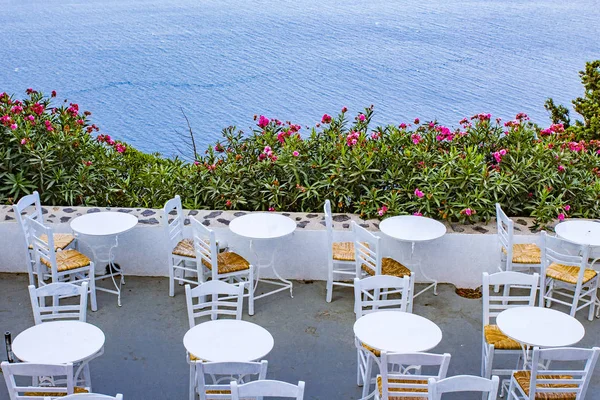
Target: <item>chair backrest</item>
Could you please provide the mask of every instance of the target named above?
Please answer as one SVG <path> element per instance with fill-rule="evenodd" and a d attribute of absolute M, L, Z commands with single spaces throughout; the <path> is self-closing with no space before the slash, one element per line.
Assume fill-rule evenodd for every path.
<path fill-rule="evenodd" d="M 333 227 L 333 222 L 331 208 L 330 200 L 325 200 L 324 207 L 325 221 L 327 236 L 328 260 L 333 259 L 333 240 L 334 242 L 333 234 L 334 236 Z"/>
<path fill-rule="evenodd" d="M 586 392 L 594 369 L 600 353 L 600 348 L 596 347 L 591 349 L 577 348 L 562 348 L 540 349 L 536 346 L 533 351 L 531 376 L 530 381 L 530 399 L 535 399 L 536 397 L 551 398 L 555 396 L 566 395 L 567 393 L 576 395 L 575 400 L 581 400 L 585 399 Z M 556 361 L 560 362 L 560 368 L 551 368 L 552 361 Z M 568 364 L 575 364 L 573 369 L 567 368 Z M 540 369 L 541 364 L 547 367 L 546 369 Z"/>
<path fill-rule="evenodd" d="M 123 400 L 123 395 L 118 393 L 115 397 L 101 394 L 91 393 L 82 393 L 80 394 L 75 394 L 64 397 L 61 397 L 61 400 L 80 400 L 78 399 L 85 400 Z M 46 398 L 43 400 L 51 400 L 50 398 Z"/>
<path fill-rule="evenodd" d="M 242 312 L 244 289 L 246 283 L 242 282 L 238 284 L 231 284 L 218 280 L 211 280 L 200 284 L 196 287 L 192 289 L 189 284 L 186 284 L 185 289 L 188 314 L 190 329 L 196 325 L 195 319 L 205 316 L 210 316 L 212 320 L 217 319 L 219 315 L 232 315 L 239 320 L 242 316 Z M 193 302 L 195 298 L 198 302 Z M 210 300 L 206 297 L 210 296 Z"/>
<path fill-rule="evenodd" d="M 57 266 L 54 240 L 52 228 L 44 225 L 38 220 L 25 215 L 24 222 L 27 227 L 29 235 L 29 241 L 33 248 L 35 263 L 39 267 L 41 260 L 45 260 L 51 267 L 52 281 L 54 282 L 58 281 L 57 276 Z"/>
<path fill-rule="evenodd" d="M 24 222 L 24 217 L 27 216 L 38 221 L 43 224 L 43 215 L 40 200 L 39 193 L 35 190 L 32 194 L 24 196 L 15 204 L 13 206 L 15 217 L 20 226 L 25 238 L 26 246 L 29 246 L 29 241 L 28 226 Z M 31 210 L 26 210 L 30 208 Z M 26 211 L 28 212 L 24 215 Z"/>
<path fill-rule="evenodd" d="M 303 400 L 305 383 L 303 381 L 299 381 L 297 386 L 286 382 L 271 380 L 259 380 L 243 384 L 239 384 L 235 381 L 231 382 L 231 388 L 232 400 L 237 400 L 249 398 L 266 397 L 289 398 L 299 400 Z"/>
<path fill-rule="evenodd" d="M 412 353 L 388 353 L 382 350 L 381 355 L 381 377 L 382 399 L 407 397 L 412 398 L 427 398 L 428 382 L 428 378 L 432 377 L 438 380 L 445 378 L 448 370 L 449 363 L 451 358 L 450 354 Z M 437 373 L 433 374 L 422 374 L 422 368 L 423 367 L 437 367 Z"/>
<path fill-rule="evenodd" d="M 35 323 L 36 325 L 46 321 L 57 320 L 78 320 L 84 322 L 86 321 L 88 282 L 83 282 L 79 285 L 63 282 L 55 282 L 37 288 L 33 285 L 29 285 L 29 291 Z M 74 297 L 79 295 L 79 304 L 60 305 L 60 299 L 67 297 Z M 51 297 L 51 305 L 46 307 L 46 297 Z"/>
<path fill-rule="evenodd" d="M 192 233 L 196 256 L 196 260 L 198 271 L 202 271 L 202 264 L 206 265 L 207 264 L 211 266 L 212 278 L 216 280 L 218 277 L 218 251 L 216 237 L 214 231 L 208 228 L 195 218 L 191 217 L 190 219 L 192 228 Z"/>
<path fill-rule="evenodd" d="M 231 399 L 230 388 L 230 382 L 235 381 L 239 384 L 247 383 L 252 380 L 263 380 L 266 378 L 268 362 L 265 360 L 258 362 L 196 362 L 196 371 L 197 389 L 199 394 L 200 400 L 227 399 Z M 210 375 L 210 382 L 206 379 Z"/>
<path fill-rule="evenodd" d="M 504 248 L 507 258 L 507 262 L 512 262 L 513 254 L 513 243 L 514 227 L 514 223 L 504 212 L 501 208 L 500 204 L 496 202 L 496 211 L 497 233 L 500 248 Z"/>
<path fill-rule="evenodd" d="M 483 299 L 483 325 L 490 325 L 492 317 L 494 320 L 503 311 L 509 308 L 521 306 L 535 306 L 535 302 L 539 278 L 539 274 L 535 273 L 533 275 L 511 271 L 504 271 L 490 275 L 487 273 L 483 273 L 482 295 Z M 490 286 L 495 286 L 498 285 L 504 285 L 504 290 L 497 295 L 490 291 Z M 510 294 L 513 289 L 521 290 L 516 294 Z M 524 290 L 528 291 L 525 294 L 520 292 Z"/>
<path fill-rule="evenodd" d="M 564 239 L 554 236 L 547 235 L 545 231 L 541 231 L 541 245 L 542 269 L 543 273 L 551 263 L 556 263 L 569 266 L 575 266 L 579 267 L 578 282 L 582 282 L 584 274 L 590 254 L 590 246 L 574 243 Z"/>
<path fill-rule="evenodd" d="M 490 379 L 484 378 L 478 376 L 460 375 L 438 380 L 434 378 L 429 378 L 428 383 L 428 400 L 441 400 L 442 394 L 456 392 L 480 392 L 487 393 L 487 400 L 496 400 L 498 391 L 499 381 L 498 376 L 494 376 Z"/>
<path fill-rule="evenodd" d="M 183 238 L 184 218 L 180 196 L 176 195 L 175 197 L 167 201 L 163 209 L 163 222 L 167 235 L 168 241 L 170 246 L 169 249 L 173 249 Z"/>
<path fill-rule="evenodd" d="M 354 278 L 355 305 L 355 313 L 357 319 L 366 314 L 371 312 L 389 310 L 406 312 L 407 310 L 410 285 L 410 280 L 409 276 L 400 277 L 384 275 L 376 275 L 362 279 Z"/>
<path fill-rule="evenodd" d="M 360 276 L 362 267 L 364 266 L 374 271 L 375 276 L 381 274 L 381 267 L 382 259 L 380 251 L 380 238 L 359 225 L 354 221 L 351 223 L 354 236 L 354 240 L 355 256 L 357 276 Z"/>
<path fill-rule="evenodd" d="M 74 393 L 74 383 L 73 364 L 45 364 L 23 363 L 14 363 L 2 362 L 1 367 L 7 386 L 10 400 L 27 399 L 42 399 L 50 393 L 56 393 L 58 397 L 66 395 Z M 27 377 L 29 382 L 40 382 L 33 386 L 21 386 L 17 384 L 15 377 Z M 49 386 L 50 383 L 60 381 L 65 383 L 61 386 Z"/>

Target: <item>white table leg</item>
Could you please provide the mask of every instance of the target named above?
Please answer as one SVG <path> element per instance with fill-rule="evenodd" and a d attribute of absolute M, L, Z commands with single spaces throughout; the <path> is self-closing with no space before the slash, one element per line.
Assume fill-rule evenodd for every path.
<path fill-rule="evenodd" d="M 434 291 L 434 295 L 438 295 L 437 291 L 437 287 L 438 281 L 429 277 L 425 273 L 422 268 L 422 264 L 420 259 L 415 262 L 414 264 L 412 263 L 414 254 L 415 246 L 416 242 L 411 242 L 411 249 L 410 258 L 411 264 L 417 267 L 418 271 L 423 277 L 426 281 L 431 282 L 428 286 L 412 296 L 415 298 L 433 287 Z"/>
<path fill-rule="evenodd" d="M 255 255 L 258 262 L 257 265 L 255 282 L 253 290 L 256 291 L 257 286 L 259 281 L 265 283 L 272 285 L 280 286 L 281 287 L 254 297 L 255 300 L 270 295 L 289 289 L 290 291 L 290 297 L 293 298 L 293 283 L 285 278 L 281 277 L 275 267 L 274 258 L 275 254 L 272 251 L 270 261 L 267 263 L 262 263 L 258 254 L 254 246 L 253 240 L 250 240 L 250 248 Z M 260 279 L 260 269 L 269 268 L 270 267 L 277 279 Z"/>

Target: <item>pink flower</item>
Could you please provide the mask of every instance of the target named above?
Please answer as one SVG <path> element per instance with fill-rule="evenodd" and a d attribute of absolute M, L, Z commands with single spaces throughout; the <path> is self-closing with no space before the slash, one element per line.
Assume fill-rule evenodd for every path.
<path fill-rule="evenodd" d="M 51 93 L 51 97 L 56 97 L 57 93 L 54 89 Z"/>
<path fill-rule="evenodd" d="M 366 118 L 364 114 L 359 114 L 358 119 L 360 122 L 364 122 Z"/>
<path fill-rule="evenodd" d="M 360 133 L 355 131 L 350 131 L 346 138 L 346 140 L 347 146 L 351 147 L 357 144 L 358 142 L 358 138 L 360 137 Z"/>
<path fill-rule="evenodd" d="M 565 217 L 565 214 L 561 213 L 559 213 L 557 217 L 559 221 L 562 221 L 560 222 L 564 221 Z"/>
<path fill-rule="evenodd" d="M 380 138 L 381 137 L 381 133 L 379 132 L 374 132 L 371 134 L 371 138 L 374 140 L 376 140 Z"/>
<path fill-rule="evenodd" d="M 419 118 L 415 118 L 414 120 L 414 124 L 419 124 L 420 122 Z"/>
<path fill-rule="evenodd" d="M 571 207 L 570 205 L 565 205 L 564 208 L 565 211 L 568 212 L 570 211 Z"/>
<path fill-rule="evenodd" d="M 214 148 L 215 151 L 220 152 L 224 152 L 225 150 L 223 146 L 219 143 L 217 143 Z"/>
<path fill-rule="evenodd" d="M 34 89 L 30 88 L 26 89 L 26 94 L 31 95 L 29 94 L 37 93 Z"/>
<path fill-rule="evenodd" d="M 499 152 L 501 156 L 503 156 L 507 154 L 507 150 L 503 149 L 502 148 Z"/>
<path fill-rule="evenodd" d="M 44 106 L 38 103 L 36 103 L 32 106 L 31 107 L 32 111 L 37 114 L 40 115 L 44 112 Z"/>
<path fill-rule="evenodd" d="M 294 157 L 297 157 L 301 154 L 297 151 L 295 151 L 292 153 Z"/>
<path fill-rule="evenodd" d="M 84 120 L 80 119 L 79 119 L 75 122 L 79 125 L 84 125 Z"/>
<path fill-rule="evenodd" d="M 270 146 L 265 146 L 264 150 L 263 151 L 268 154 L 268 153 L 272 152 L 272 150 Z"/>
<path fill-rule="evenodd" d="M 261 161 L 263 160 L 267 157 L 265 153 L 261 153 L 258 158 L 260 162 Z"/>
<path fill-rule="evenodd" d="M 92 161 L 85 161 L 82 163 L 86 166 L 90 166 L 92 165 Z"/>
<path fill-rule="evenodd" d="M 35 119 L 36 118 L 32 115 L 30 115 L 25 118 L 31 121 L 34 121 Z"/>
<path fill-rule="evenodd" d="M 260 128 L 264 128 L 269 124 L 270 120 L 264 116 L 262 115 L 260 115 L 258 125 Z"/>
<path fill-rule="evenodd" d="M 596 152 L 596 154 L 599 154 L 600 156 L 600 150 L 599 148 Z"/>
<path fill-rule="evenodd" d="M 11 108 L 11 111 L 16 114 L 20 114 L 23 110 L 23 107 L 19 106 L 21 105 L 16 105 Z"/>
<path fill-rule="evenodd" d="M 47 121 L 44 121 L 47 131 L 53 131 L 54 129 L 50 121 L 46 120 Z"/>
<path fill-rule="evenodd" d="M 401 123 L 399 126 L 400 129 L 405 129 L 407 128 L 407 124 L 405 123 Z"/>
<path fill-rule="evenodd" d="M 232 203 L 230 200 L 227 200 L 226 202 L 226 206 L 229 207 L 231 207 Z"/>
<path fill-rule="evenodd" d="M 25 145 L 27 142 L 28 141 L 27 138 L 23 138 L 20 143 L 21 145 Z"/>
<path fill-rule="evenodd" d="M 414 212 L 413 215 L 416 216 L 422 216 L 424 215 L 420 212 Z"/>
<path fill-rule="evenodd" d="M 469 208 L 465 208 L 467 209 L 462 210 L 461 213 L 466 214 L 464 215 L 471 216 L 473 214 L 473 210 Z"/>
<path fill-rule="evenodd" d="M 328 114 L 324 114 L 322 117 L 322 118 L 321 122 L 325 124 L 327 124 L 331 122 L 332 118 Z"/>
<path fill-rule="evenodd" d="M 416 188 L 414 192 L 415 196 L 419 197 L 417 198 L 422 198 L 424 195 L 424 193 L 417 188 Z"/>
<path fill-rule="evenodd" d="M 433 121 L 428 124 L 428 125 L 430 129 L 433 129 L 435 127 L 435 123 Z"/>
<path fill-rule="evenodd" d="M 197 159 L 196 161 L 195 159 L 194 164 L 196 166 L 200 165 L 200 163 Z"/>
<path fill-rule="evenodd" d="M 14 123 L 10 125 L 10 129 L 12 130 L 16 130 L 18 127 L 19 126 L 15 123 Z"/>
<path fill-rule="evenodd" d="M 558 166 L 558 170 L 559 172 L 563 172 L 565 171 L 565 167 L 561 165 Z"/>
<path fill-rule="evenodd" d="M 348 109 L 346 109 L 348 108 L 344 106 L 341 110 L 342 113 L 346 113 Z"/>
<path fill-rule="evenodd" d="M 388 210 L 388 207 L 386 205 L 382 205 L 382 207 L 378 209 L 378 212 L 377 210 L 379 216 L 383 216 Z"/>
<path fill-rule="evenodd" d="M 411 139 L 414 144 L 418 144 L 420 143 L 422 139 L 420 135 L 416 134 L 412 134 L 411 137 Z"/>
<path fill-rule="evenodd" d="M 115 146 L 116 151 L 120 153 L 124 153 L 126 150 L 126 146 L 120 143 L 117 143 Z"/>
<path fill-rule="evenodd" d="M 269 207 L 268 211 L 272 212 L 276 210 L 275 209 L 274 207 Z"/>

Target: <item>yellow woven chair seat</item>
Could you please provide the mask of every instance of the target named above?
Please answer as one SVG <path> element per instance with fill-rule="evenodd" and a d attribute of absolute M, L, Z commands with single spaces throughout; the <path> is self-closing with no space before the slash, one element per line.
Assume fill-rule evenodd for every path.
<path fill-rule="evenodd" d="M 25 391 L 24 396 L 28 396 L 47 397 L 63 397 L 68 395 L 65 393 L 40 392 L 26 392 Z M 82 387 L 74 387 L 74 394 L 83 393 L 88 393 L 88 390 Z"/>
<path fill-rule="evenodd" d="M 537 400 L 576 400 L 576 392 L 567 392 L 565 393 L 536 393 L 535 398 Z M 530 393 L 530 387 L 531 371 L 516 371 L 513 375 L 517 383 L 523 390 L 527 397 Z M 575 384 L 552 384 L 545 383 L 536 385 L 539 388 L 576 388 L 579 386 Z M 567 375 L 538 375 L 538 379 L 572 379 L 572 377 Z"/>
<path fill-rule="evenodd" d="M 372 353 L 377 357 L 380 357 L 381 355 L 381 354 L 380 350 L 375 349 L 368 345 L 364 343 L 361 343 L 362 347 L 364 347 L 364 348 Z"/>
<path fill-rule="evenodd" d="M 504 334 L 500 330 L 497 325 L 485 325 L 484 328 L 484 335 L 486 343 L 494 345 L 494 349 L 507 350 L 519 350 L 522 348 L 520 343 L 508 337 Z"/>
<path fill-rule="evenodd" d="M 218 274 L 223 274 L 240 271 L 248 269 L 250 265 L 248 261 L 241 256 L 236 253 L 232 252 L 224 252 L 217 255 Z M 202 264 L 210 270 L 212 270 L 212 266 L 207 260 L 203 259 Z"/>
<path fill-rule="evenodd" d="M 183 239 L 176 245 L 171 254 L 184 257 L 195 258 L 195 250 L 194 243 L 192 239 Z"/>
<path fill-rule="evenodd" d="M 71 234 L 63 233 L 54 233 L 53 236 L 55 251 L 62 250 L 71 244 L 76 238 Z M 48 242 L 47 235 L 43 233 L 39 238 L 46 243 Z M 29 245 L 29 249 L 33 249 L 33 245 Z"/>
<path fill-rule="evenodd" d="M 333 248 L 333 259 L 340 261 L 355 261 L 355 250 L 353 242 L 334 242 L 332 246 Z"/>
<path fill-rule="evenodd" d="M 395 276 L 399 277 L 410 276 L 411 272 L 409 269 L 399 262 L 391 258 L 382 258 L 382 274 L 385 275 Z M 375 275 L 375 271 L 371 268 L 364 264 L 363 264 L 361 268 L 371 276 Z"/>
<path fill-rule="evenodd" d="M 76 250 L 68 249 L 69 250 L 60 251 L 56 252 L 57 270 L 60 272 L 76 269 L 87 266 L 92 262 L 88 257 L 81 253 Z M 49 268 L 51 268 L 51 265 L 49 261 L 45 259 L 41 259 L 41 262 Z"/>
<path fill-rule="evenodd" d="M 578 276 L 580 267 L 574 266 L 569 266 L 556 263 L 552 263 L 546 270 L 546 276 L 557 280 L 572 284 L 577 284 Z M 597 273 L 594 269 L 585 269 L 583 279 L 583 283 L 586 283 L 595 277 L 596 277 Z"/>
<path fill-rule="evenodd" d="M 513 255 L 512 262 L 519 264 L 541 264 L 541 250 L 536 244 L 530 243 L 524 244 L 513 244 Z M 506 254 L 506 250 L 503 246 L 502 250 L 504 254 Z"/>
<path fill-rule="evenodd" d="M 423 384 L 427 385 L 428 381 L 426 380 L 399 379 L 389 379 L 389 383 L 408 384 Z M 421 389 L 417 388 L 389 388 L 389 392 L 405 392 L 426 393 L 429 391 L 425 388 Z M 390 395 L 388 400 L 425 400 L 427 397 L 418 397 L 412 396 L 407 397 L 403 395 L 401 396 L 391 396 L 391 393 L 387 393 Z M 382 377 L 379 375 L 377 378 L 377 385 L 379 393 L 380 398 L 383 398 L 382 389 Z"/>

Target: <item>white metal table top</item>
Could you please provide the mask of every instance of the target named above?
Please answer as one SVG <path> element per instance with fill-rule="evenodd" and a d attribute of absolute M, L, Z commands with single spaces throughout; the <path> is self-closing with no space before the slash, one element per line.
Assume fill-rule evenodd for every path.
<path fill-rule="evenodd" d="M 355 336 L 363 343 L 378 350 L 392 352 L 420 352 L 427 351 L 438 345 L 442 338 L 442 331 L 436 324 L 425 318 L 415 314 L 397 311 L 379 311 L 364 315 L 356 321 L 353 328 Z"/>
<path fill-rule="evenodd" d="M 446 226 L 440 222 L 427 217 L 406 215 L 387 218 L 382 221 L 379 226 L 380 230 L 385 234 L 398 240 L 409 242 L 422 242 L 434 240 L 443 236 L 446 232 Z"/>
<path fill-rule="evenodd" d="M 18 359 L 27 362 L 46 364 L 55 364 L 74 363 L 87 359 L 101 350 L 105 342 L 105 335 L 99 328 L 88 323 L 77 321 L 52 321 L 42 323 L 29 328 L 22 332 L 14 339 L 12 349 Z"/>
<path fill-rule="evenodd" d="M 561 347 L 570 346 L 579 342 L 585 334 L 585 329 L 580 322 L 568 314 L 555 310 L 546 308 L 529 306 L 520 306 L 507 309 L 499 314 L 496 319 L 496 323 L 500 330 L 510 338 L 526 345 L 544 347 Z"/>
<path fill-rule="evenodd" d="M 128 231 L 134 228 L 138 222 L 138 218 L 135 216 L 127 213 L 117 212 L 99 212 L 87 214 L 77 217 L 71 221 L 70 225 L 72 230 L 77 233 L 84 235 L 97 236 L 110 236 L 120 234 Z"/>
<path fill-rule="evenodd" d="M 585 244 L 593 246 L 600 246 L 600 223 L 592 220 L 579 220 L 575 219 L 562 222 L 555 227 L 555 231 L 558 236 L 567 240 L 580 244 Z"/>
<path fill-rule="evenodd" d="M 263 359 L 271 351 L 274 345 L 274 340 L 271 334 L 261 326 L 247 321 L 230 319 L 223 319 L 201 323 L 187 331 L 183 339 L 183 344 L 189 353 L 203 360 L 215 362 L 246 362 Z"/>
<path fill-rule="evenodd" d="M 292 234 L 296 228 L 296 223 L 291 219 L 283 215 L 270 213 L 250 213 L 232 220 L 229 225 L 232 232 L 241 236 L 252 239 L 273 239 L 283 237 Z"/>

